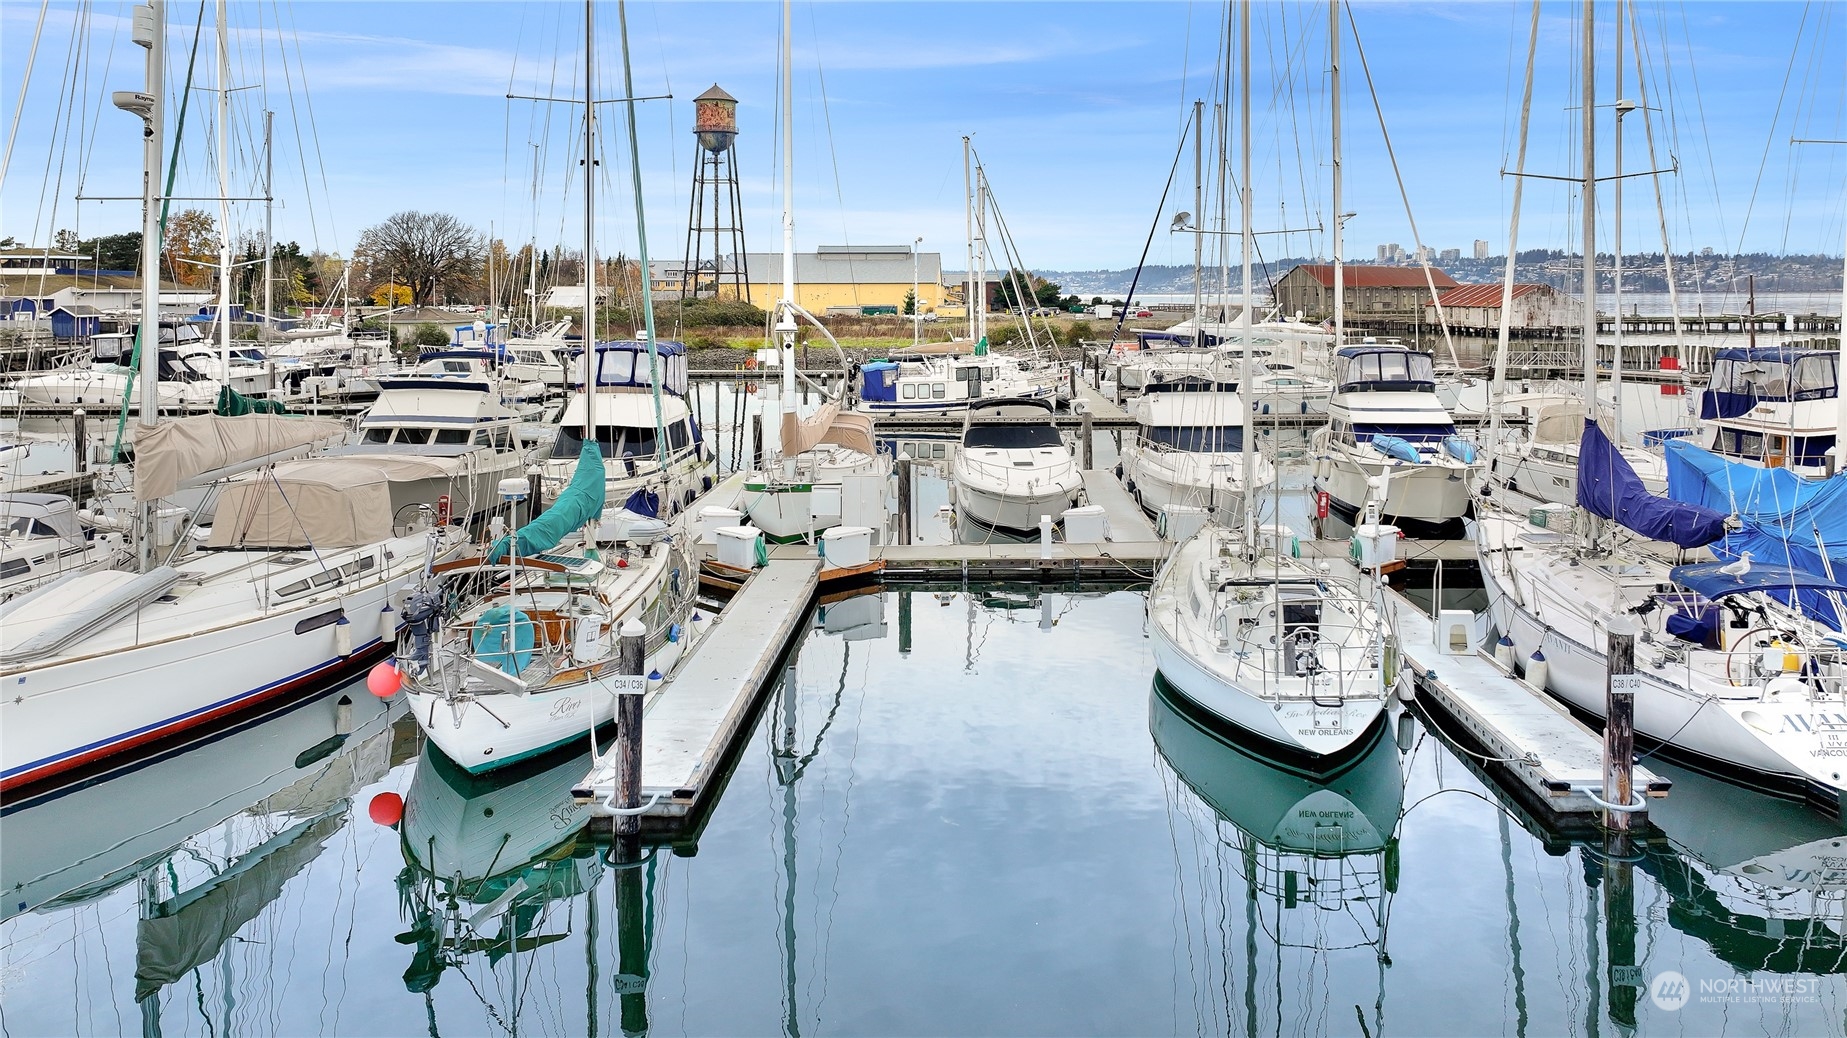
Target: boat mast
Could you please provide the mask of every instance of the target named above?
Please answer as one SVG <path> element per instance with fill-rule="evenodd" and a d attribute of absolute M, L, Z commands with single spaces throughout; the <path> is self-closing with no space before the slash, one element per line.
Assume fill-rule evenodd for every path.
<path fill-rule="evenodd" d="M 987 290 L 988 256 L 986 235 L 987 223 L 987 187 L 984 169 L 978 160 L 975 165 L 975 207 L 977 286 L 977 307 L 976 348 L 978 353 L 982 351 L 987 337 L 988 297 Z"/>
<path fill-rule="evenodd" d="M 1616 18 L 1613 83 L 1615 97 L 1613 195 L 1613 309 L 1615 317 L 1613 325 L 1613 359 L 1610 383 L 1612 387 L 1612 438 L 1620 443 L 1622 406 L 1623 344 L 1622 298 L 1623 276 L 1623 118 L 1635 105 L 1623 98 L 1623 74 L 1624 0 L 1617 0 L 1615 11 Z"/>
<path fill-rule="evenodd" d="M 583 436 L 587 442 L 596 438 L 596 378 L 598 362 L 596 355 L 596 285 L 594 255 L 594 177 L 595 165 L 594 136 L 595 103 L 594 98 L 594 0 L 585 0 L 585 42 L 583 150 L 584 154 L 584 231 L 585 247 L 583 260 L 585 287 L 583 349 L 585 407 Z"/>
<path fill-rule="evenodd" d="M 537 280 L 536 275 L 538 256 L 536 245 L 536 233 L 538 218 L 538 195 L 540 148 L 537 143 L 532 143 L 533 157 L 532 221 L 527 259 L 528 273 L 529 319 L 529 334 L 537 335 L 538 328 Z"/>
<path fill-rule="evenodd" d="M 273 271 L 272 262 L 274 253 L 273 236 L 273 122 L 274 112 L 266 110 L 264 115 L 265 193 L 263 256 L 263 320 L 260 333 L 262 341 L 266 344 L 270 341 L 273 316 Z"/>
<path fill-rule="evenodd" d="M 656 460 L 662 471 L 666 468 L 667 448 L 658 346 L 652 301 L 651 274 L 645 224 L 645 209 L 642 192 L 638 137 L 635 112 L 636 103 L 626 24 L 626 0 L 619 0 L 617 9 L 623 60 L 624 94 L 630 143 L 631 173 L 635 203 L 642 303 L 650 368 L 651 389 L 655 415 Z"/>
<path fill-rule="evenodd" d="M 1581 110 L 1582 119 L 1581 230 L 1583 277 L 1582 348 L 1584 413 L 1587 423 L 1597 423 L 1597 333 L 1595 235 L 1595 181 L 1594 162 L 1595 127 L 1594 107 L 1595 89 L 1595 0 L 1583 0 Z M 1586 545 L 1594 547 L 1605 531 L 1604 520 L 1587 510 Z"/>
<path fill-rule="evenodd" d="M 1332 139 L 1331 169 L 1333 218 L 1332 243 L 1334 346 L 1338 350 L 1344 342 L 1344 303 L 1343 226 L 1345 217 L 1342 207 L 1342 176 L 1340 71 L 1341 39 L 1339 24 L 1340 0 L 1329 0 L 1331 133 Z"/>
<path fill-rule="evenodd" d="M 1516 273 L 1516 261 L 1524 177 L 1524 165 L 1527 147 L 1539 22 L 1540 0 L 1534 0 L 1533 4 L 1522 103 L 1518 146 L 1513 180 L 1512 211 L 1501 298 L 1501 311 L 1490 400 L 1490 449 L 1499 451 L 1501 442 L 1502 402 L 1505 390 L 1510 339 L 1511 311 Z"/>
<path fill-rule="evenodd" d="M 139 361 L 138 384 L 138 426 L 147 430 L 158 424 L 158 375 L 160 272 L 162 240 L 160 167 L 164 144 L 164 0 L 153 0 L 135 9 L 132 39 L 146 49 L 145 92 L 138 96 L 124 92 L 114 95 L 116 104 L 141 116 L 144 122 L 143 193 L 143 218 L 141 264 L 141 318 L 137 328 Z M 153 516 L 155 501 L 141 503 L 137 553 L 139 569 L 144 573 L 153 567 Z"/>
<path fill-rule="evenodd" d="M 968 336 L 971 341 L 976 340 L 974 246 L 973 201 L 974 197 L 971 167 L 971 142 L 969 136 L 964 135 L 962 139 L 964 159 L 965 202 L 965 302 Z"/>
<path fill-rule="evenodd" d="M 217 322 L 220 348 L 221 386 L 230 386 L 230 316 L 232 249 L 230 230 L 229 133 L 230 100 L 228 46 L 228 17 L 226 0 L 216 0 L 217 63 L 217 157 L 219 188 L 219 281 Z"/>
<path fill-rule="evenodd" d="M 781 414 L 792 417 L 796 411 L 795 348 L 796 331 L 795 302 L 793 184 L 792 14 L 790 0 L 784 0 L 783 13 L 781 67 L 782 88 L 783 200 L 782 224 L 783 228 L 782 296 L 778 303 L 776 329 L 781 367 Z M 793 424 L 785 417 L 784 428 Z M 780 444 L 785 451 L 789 444 Z"/>
<path fill-rule="evenodd" d="M 1241 360 L 1239 400 L 1243 415 L 1241 439 L 1241 461 L 1244 483 L 1243 531 L 1246 555 L 1256 550 L 1254 437 L 1253 406 L 1254 392 L 1251 361 L 1253 270 L 1251 163 L 1250 149 L 1251 111 L 1250 0 L 1241 0 L 1239 15 L 1240 75 L 1240 171 L 1239 183 L 1241 231 L 1242 303 L 1240 316 Z"/>
<path fill-rule="evenodd" d="M 1205 347 L 1202 278 L 1204 234 L 1203 211 L 1204 190 L 1203 185 L 1203 99 L 1194 102 L 1195 158 L 1194 247 L 1193 279 L 1194 295 L 1194 321 L 1193 346 Z"/>

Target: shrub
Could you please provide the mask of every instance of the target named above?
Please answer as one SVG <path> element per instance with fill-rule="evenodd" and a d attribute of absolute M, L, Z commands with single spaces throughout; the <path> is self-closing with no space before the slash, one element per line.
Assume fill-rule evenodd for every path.
<path fill-rule="evenodd" d="M 450 334 L 434 323 L 425 323 L 417 325 L 407 342 L 418 347 L 440 348 L 450 344 Z"/>

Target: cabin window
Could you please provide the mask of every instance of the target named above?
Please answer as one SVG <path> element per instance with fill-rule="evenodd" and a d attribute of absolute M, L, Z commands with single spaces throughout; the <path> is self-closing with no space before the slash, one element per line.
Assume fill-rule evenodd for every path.
<path fill-rule="evenodd" d="M 935 399 L 944 399 L 946 396 L 946 384 L 942 383 L 935 383 L 932 387 L 932 397 Z"/>
<path fill-rule="evenodd" d="M 690 435 L 686 422 L 677 422 L 667 427 L 669 447 L 673 450 L 680 450 L 686 448 L 690 443 Z"/>
<path fill-rule="evenodd" d="M 1764 438 L 1761 433 L 1730 429 L 1720 429 L 1719 452 L 1726 454 L 1759 460 L 1764 454 Z"/>
<path fill-rule="evenodd" d="M 656 441 L 653 429 L 616 426 L 598 426 L 597 441 L 605 458 L 632 457 L 652 457 L 656 452 Z M 583 443 L 581 426 L 561 426 L 555 439 L 551 456 L 555 458 L 575 458 L 580 454 Z"/>
<path fill-rule="evenodd" d="M 1379 435 L 1393 436 L 1415 444 L 1435 443 L 1447 436 L 1456 435 L 1456 428 L 1450 424 L 1428 424 L 1406 425 L 1360 423 L 1354 426 L 1354 442 L 1364 443 Z"/>
<path fill-rule="evenodd" d="M 1795 365 L 1791 388 L 1793 400 L 1801 400 L 1833 398 L 1837 393 L 1837 357 L 1831 354 L 1805 357 Z"/>
<path fill-rule="evenodd" d="M 391 442 L 393 430 L 387 427 L 383 428 L 376 427 L 367 429 L 361 442 L 369 444 L 386 444 Z"/>
<path fill-rule="evenodd" d="M 904 383 L 901 388 L 901 394 L 903 399 L 915 399 L 916 395 L 916 386 L 910 383 Z"/>
<path fill-rule="evenodd" d="M 1057 428 L 1047 425 L 974 425 L 964 434 L 963 445 L 969 448 L 1004 449 L 1062 448 L 1063 442 Z"/>
<path fill-rule="evenodd" d="M 0 579 L 15 577 L 24 574 L 30 570 L 30 563 L 21 557 L 0 562 Z"/>
<path fill-rule="evenodd" d="M 1151 443 L 1182 451 L 1212 453 L 1230 453 L 1242 450 L 1242 427 L 1184 426 L 1148 427 L 1143 433 L 1144 439 Z"/>
<path fill-rule="evenodd" d="M 439 429 L 434 431 L 434 435 L 431 442 L 437 444 L 462 445 L 470 442 L 470 431 L 463 429 Z"/>

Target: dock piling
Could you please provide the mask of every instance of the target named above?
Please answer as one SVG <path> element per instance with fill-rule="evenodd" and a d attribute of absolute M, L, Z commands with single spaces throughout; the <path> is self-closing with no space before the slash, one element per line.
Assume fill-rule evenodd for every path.
<path fill-rule="evenodd" d="M 912 541 L 913 462 L 909 453 L 901 451 L 897 458 L 897 544 L 902 545 L 910 545 Z"/>
<path fill-rule="evenodd" d="M 616 716 L 616 769 L 615 806 L 623 811 L 634 812 L 641 806 L 643 695 L 625 692 L 617 695 Z M 639 676 L 645 694 L 645 626 L 640 620 L 629 620 L 620 629 L 619 670 L 623 676 Z M 617 836 L 633 836 L 639 833 L 640 817 L 638 813 L 625 813 L 614 816 L 614 829 Z"/>
<path fill-rule="evenodd" d="M 1090 411 L 1086 410 L 1081 414 L 1080 434 L 1082 469 L 1087 470 L 1094 468 L 1093 459 L 1094 450 L 1093 435 L 1093 419 Z"/>
<path fill-rule="evenodd" d="M 1632 631 L 1612 627 L 1607 633 L 1608 678 L 1606 688 L 1606 706 L 1604 798 L 1610 804 L 1624 806 L 1636 803 L 1633 782 L 1634 740 L 1634 700 L 1641 679 L 1634 671 L 1634 635 Z M 1629 832 L 1637 812 L 1605 808 L 1606 828 L 1619 833 Z"/>
<path fill-rule="evenodd" d="M 89 466 L 89 455 L 86 414 L 85 410 L 79 409 L 74 412 L 74 471 L 79 475 L 87 474 Z"/>

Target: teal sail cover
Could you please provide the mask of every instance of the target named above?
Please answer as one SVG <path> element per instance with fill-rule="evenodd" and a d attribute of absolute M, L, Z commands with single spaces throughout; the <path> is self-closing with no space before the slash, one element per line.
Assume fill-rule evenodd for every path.
<path fill-rule="evenodd" d="M 572 479 L 550 508 L 512 534 L 500 538 L 489 548 L 488 561 L 497 562 L 505 557 L 510 549 L 523 557 L 535 555 L 556 546 L 571 532 L 599 519 L 605 506 L 606 489 L 604 463 L 595 437 L 584 442 Z"/>

